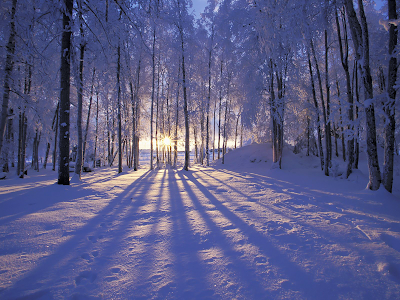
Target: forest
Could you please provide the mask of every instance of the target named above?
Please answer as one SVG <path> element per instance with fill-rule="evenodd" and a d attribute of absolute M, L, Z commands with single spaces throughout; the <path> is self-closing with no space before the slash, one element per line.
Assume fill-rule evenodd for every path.
<path fill-rule="evenodd" d="M 377 190 L 382 185 L 391 193 L 393 182 L 393 161 L 398 152 L 395 109 L 397 96 L 397 1 L 389 0 L 378 7 L 374 1 L 330 0 L 209 0 L 203 12 L 195 12 L 191 1 L 181 0 L 98 0 L 33 0 L 7 0 L 0 3 L 0 73 L 2 101 L 0 128 L 1 165 L 5 174 L 15 171 L 22 179 L 28 170 L 39 171 L 39 167 L 58 169 L 58 184 L 69 185 L 71 165 L 75 177 L 80 178 L 83 169 L 101 166 L 118 166 L 119 173 L 125 168 L 138 169 L 140 149 L 150 149 L 150 170 L 165 164 L 176 166 L 178 152 L 184 151 L 184 171 L 194 164 L 209 165 L 211 160 L 222 158 L 229 149 L 240 147 L 249 142 L 271 142 L 273 149 L 272 168 L 281 168 L 284 147 L 290 147 L 295 152 L 319 157 L 321 173 L 330 176 L 336 160 L 346 161 L 345 178 L 358 168 L 360 153 L 366 152 L 369 172 L 368 189 Z M 378 162 L 378 153 L 383 153 L 383 165 Z"/>

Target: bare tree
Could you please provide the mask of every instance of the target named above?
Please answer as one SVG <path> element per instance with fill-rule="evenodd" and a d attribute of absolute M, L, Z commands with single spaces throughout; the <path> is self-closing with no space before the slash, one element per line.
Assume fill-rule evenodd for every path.
<path fill-rule="evenodd" d="M 70 126 L 70 64 L 71 42 L 71 20 L 72 16 L 73 0 L 64 0 L 63 21 L 63 29 L 61 45 L 60 93 L 59 125 L 59 161 L 58 184 L 69 185 L 69 141 L 70 132 L 69 134 Z"/>
<path fill-rule="evenodd" d="M 378 159 L 376 135 L 375 110 L 373 100 L 373 89 L 369 58 L 369 41 L 368 26 L 364 10 L 363 0 L 358 0 L 360 22 L 358 19 L 353 4 L 353 0 L 345 0 L 346 13 L 348 18 L 357 60 L 360 65 L 364 88 L 364 102 L 366 118 L 367 150 L 367 156 L 369 172 L 369 181 L 367 188 L 374 190 L 379 189 L 381 182 L 381 174 Z"/>
<path fill-rule="evenodd" d="M 395 86 L 397 78 L 397 61 L 396 54 L 394 53 L 397 43 L 398 28 L 395 22 L 391 22 L 389 32 L 389 52 L 390 58 L 389 63 L 387 92 L 388 96 L 384 109 L 386 115 L 385 132 L 385 138 L 383 174 L 382 183 L 387 191 L 392 192 L 393 178 L 393 164 L 395 137 L 395 107 L 396 91 Z M 388 0 L 388 12 L 389 20 L 397 20 L 396 4 L 396 0 Z"/>
<path fill-rule="evenodd" d="M 17 0 L 13 0 L 12 3 L 11 13 L 10 28 L 10 32 L 8 42 L 6 47 L 7 53 L 5 65 L 5 72 L 3 88 L 3 93 L 2 110 L 0 124 L 0 156 L 2 150 L 5 133 L 7 119 L 8 117 L 8 109 L 10 93 L 10 87 L 11 75 L 13 70 L 14 64 L 15 42 L 16 33 L 15 24 L 15 19 Z"/>

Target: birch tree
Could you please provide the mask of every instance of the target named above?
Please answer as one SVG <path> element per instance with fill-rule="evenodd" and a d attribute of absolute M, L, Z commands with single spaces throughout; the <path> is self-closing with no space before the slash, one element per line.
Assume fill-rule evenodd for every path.
<path fill-rule="evenodd" d="M 370 67 L 369 40 L 368 27 L 367 20 L 365 15 L 363 2 L 362 0 L 358 0 L 359 14 L 360 22 L 358 19 L 353 4 L 353 0 L 344 0 L 348 20 L 352 36 L 357 59 L 361 72 L 364 89 L 364 101 L 366 120 L 367 150 L 367 155 L 369 174 L 369 181 L 366 188 L 373 190 L 378 190 L 381 183 L 381 174 L 378 159 L 376 135 L 375 107 L 374 103 L 372 79 Z"/>

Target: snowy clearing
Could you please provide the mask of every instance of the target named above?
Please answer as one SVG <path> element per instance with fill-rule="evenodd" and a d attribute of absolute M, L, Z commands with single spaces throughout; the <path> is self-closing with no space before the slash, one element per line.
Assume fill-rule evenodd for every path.
<path fill-rule="evenodd" d="M 283 170 L 270 169 L 270 157 L 265 145 L 252 145 L 228 153 L 225 166 L 218 163 L 209 168 L 193 166 L 189 172 L 171 169 L 127 171 L 116 177 L 116 168 L 97 169 L 93 172 L 84 174 L 82 182 L 66 186 L 56 185 L 56 172 L 43 170 L 24 179 L 13 178 L 0 181 L 0 299 L 6 299 L 393 299 L 400 298 L 400 206 L 398 189 L 393 196 L 382 189 L 376 192 L 365 190 L 366 181 L 362 172 L 358 171 L 348 180 L 323 176 L 322 172 L 314 167 L 315 159 L 285 154 Z"/>

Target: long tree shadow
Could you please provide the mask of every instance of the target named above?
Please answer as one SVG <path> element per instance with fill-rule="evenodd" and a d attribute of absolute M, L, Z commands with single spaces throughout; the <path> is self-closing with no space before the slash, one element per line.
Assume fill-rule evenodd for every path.
<path fill-rule="evenodd" d="M 74 295 L 75 297 L 79 295 L 83 298 L 87 297 L 89 293 L 100 294 L 110 288 L 114 282 L 118 282 L 122 278 L 127 276 L 130 280 L 120 287 L 119 295 L 123 298 L 131 298 L 134 291 L 135 299 L 147 299 L 152 292 L 151 289 L 152 279 L 156 278 L 152 274 L 157 257 L 155 252 L 160 240 L 157 237 L 157 227 L 161 218 L 165 215 L 160 212 L 161 202 L 161 196 L 166 176 L 165 171 L 160 181 L 155 180 L 160 171 L 151 171 L 151 175 L 140 182 L 140 187 L 131 192 L 132 197 L 124 201 L 104 218 L 105 228 L 97 228 L 97 232 L 92 233 L 95 236 L 101 236 L 103 240 L 95 249 L 96 257 L 85 267 L 91 270 L 95 270 L 96 278 L 101 291 L 80 292 L 78 288 Z M 160 184 L 160 188 L 158 194 L 155 198 L 149 196 L 149 192 L 154 191 L 156 182 Z M 142 235 L 145 230 L 146 235 Z"/>
<path fill-rule="evenodd" d="M 208 299 L 214 295 L 210 278 L 205 266 L 199 258 L 198 251 L 201 246 L 199 239 L 193 233 L 190 227 L 186 214 L 186 209 L 184 205 L 180 190 L 177 184 L 176 171 L 168 169 L 168 181 L 170 192 L 170 196 L 173 227 L 171 239 L 172 246 L 171 250 L 175 255 L 175 260 L 174 271 L 176 278 L 178 295 L 177 299 Z"/>
<path fill-rule="evenodd" d="M 266 284 L 270 283 L 271 278 L 267 274 L 264 279 L 257 275 L 257 264 L 246 262 L 241 251 L 238 250 L 243 242 L 243 240 L 239 241 L 239 244 L 235 245 L 229 237 L 227 237 L 225 229 L 229 231 L 233 227 L 228 225 L 222 228 L 213 220 L 188 182 L 189 181 L 195 184 L 198 190 L 216 207 L 216 211 L 218 211 L 225 215 L 220 209 L 219 201 L 202 185 L 197 182 L 191 173 L 181 172 L 179 174 L 190 200 L 193 204 L 196 210 L 201 216 L 206 223 L 210 231 L 205 247 L 210 248 L 216 247 L 224 251 L 225 260 L 228 262 L 226 272 L 232 274 L 236 277 L 237 282 L 232 295 L 234 297 L 236 293 L 244 293 L 241 297 L 255 299 L 265 298 L 267 291 Z M 234 227 L 241 229 L 233 222 Z M 229 222 L 233 220 L 228 218 Z"/>
<path fill-rule="evenodd" d="M 243 178 L 249 182 L 261 186 L 265 186 L 267 181 L 269 184 L 268 188 L 277 192 L 289 195 L 295 199 L 288 204 L 283 201 L 274 205 L 277 208 L 281 207 L 292 211 L 295 213 L 297 212 L 292 204 L 303 205 L 314 205 L 314 210 L 323 213 L 337 213 L 344 216 L 342 219 L 351 220 L 368 220 L 378 224 L 383 227 L 388 226 L 392 226 L 397 223 L 397 231 L 400 231 L 400 223 L 395 212 L 400 209 L 400 203 L 396 200 L 386 202 L 385 205 L 392 205 L 393 214 L 389 215 L 388 210 L 380 203 L 366 201 L 359 195 L 351 194 L 338 191 L 331 187 L 332 191 L 325 191 L 315 187 L 303 186 L 294 184 L 288 181 L 284 181 L 280 179 L 252 172 L 243 172 L 244 176 Z M 224 169 L 217 170 L 235 176 L 236 172 Z M 226 183 L 214 177 L 212 178 L 217 180 L 222 184 L 228 185 Z M 269 209 L 273 209 L 272 205 L 263 205 Z M 202 172 L 210 177 L 212 175 Z M 348 220 L 345 224 L 349 224 Z M 390 220 L 387 219 L 390 215 Z M 229 186 L 233 189 L 236 188 Z M 346 199 L 346 201 L 341 200 Z"/>
<path fill-rule="evenodd" d="M 198 189 L 216 208 L 220 212 L 244 234 L 245 234 L 249 243 L 258 247 L 263 254 L 270 259 L 268 260 L 277 267 L 282 277 L 289 279 L 290 286 L 285 288 L 297 291 L 307 298 L 318 298 L 318 296 L 329 295 L 329 298 L 336 299 L 339 295 L 339 288 L 333 288 L 333 286 L 325 282 L 316 282 L 315 277 L 311 274 L 307 272 L 298 265 L 292 262 L 288 256 L 274 245 L 272 241 L 263 234 L 256 230 L 237 215 L 230 210 L 223 204 L 211 193 L 190 173 L 184 173 L 185 179 L 193 183 Z M 186 188 L 190 188 L 188 184 Z"/>
<path fill-rule="evenodd" d="M 66 274 L 70 272 L 74 272 L 73 267 L 75 266 L 74 261 L 76 257 L 75 249 L 81 249 L 81 247 L 89 242 L 93 242 L 96 237 L 92 234 L 107 222 L 107 217 L 114 216 L 121 210 L 132 202 L 131 196 L 135 194 L 147 181 L 148 183 L 155 174 L 151 172 L 147 172 L 134 181 L 126 189 L 113 199 L 92 218 L 86 222 L 86 224 L 74 231 L 68 233 L 69 239 L 65 242 L 57 247 L 51 254 L 41 259 L 33 269 L 29 271 L 18 280 L 11 286 L 0 292 L 0 298 L 8 299 L 16 295 L 28 294 L 24 296 L 30 297 L 28 292 L 35 291 L 32 295 L 41 291 L 48 291 L 46 287 L 51 286 L 60 279 L 57 275 Z M 84 273 L 77 276 L 76 283 L 90 275 L 91 277 L 93 274 Z"/>

